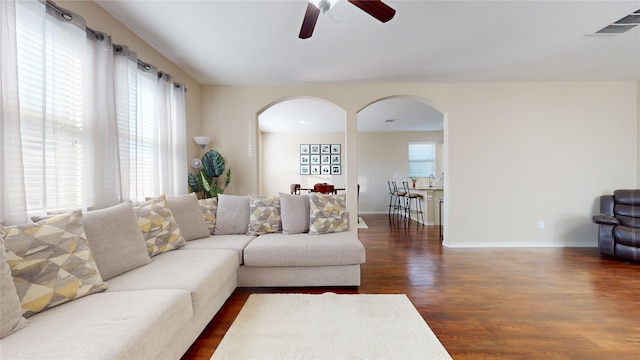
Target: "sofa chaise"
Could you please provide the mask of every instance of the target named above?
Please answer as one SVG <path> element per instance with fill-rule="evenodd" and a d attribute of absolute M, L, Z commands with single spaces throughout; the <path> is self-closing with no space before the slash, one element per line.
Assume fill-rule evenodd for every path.
<path fill-rule="evenodd" d="M 358 286 L 360 282 L 360 266 L 365 260 L 365 249 L 353 232 L 348 231 L 343 195 L 299 195 L 281 194 L 277 197 L 220 195 L 218 199 L 199 199 L 191 195 L 169 198 L 162 196 L 137 203 L 127 202 L 104 209 L 87 212 L 77 211 L 34 221 L 30 224 L 2 227 L 0 245 L 2 285 L 2 338 L 0 342 L 0 359 L 180 359 L 228 298 L 238 286 Z"/>

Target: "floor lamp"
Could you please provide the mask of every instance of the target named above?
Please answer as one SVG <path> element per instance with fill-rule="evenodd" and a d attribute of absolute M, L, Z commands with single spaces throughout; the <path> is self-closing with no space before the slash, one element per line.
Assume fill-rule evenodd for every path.
<path fill-rule="evenodd" d="M 195 158 L 191 160 L 191 166 L 196 169 L 198 169 L 202 167 L 202 161 L 201 159 L 204 155 L 204 149 L 206 145 L 210 142 L 211 138 L 207 136 L 194 136 L 194 141 L 200 146 L 201 150 L 201 158 Z"/>

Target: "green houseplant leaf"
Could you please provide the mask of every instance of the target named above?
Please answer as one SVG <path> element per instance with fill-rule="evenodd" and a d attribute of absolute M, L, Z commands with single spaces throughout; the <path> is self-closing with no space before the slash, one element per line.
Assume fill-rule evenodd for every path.
<path fill-rule="evenodd" d="M 226 176 L 223 187 L 218 187 L 218 178 L 225 172 L 225 160 L 216 150 L 211 150 L 205 154 L 202 159 L 203 168 L 197 173 L 188 173 L 188 184 L 191 190 L 191 191 L 200 193 L 201 198 L 217 198 L 218 194 L 221 194 L 225 191 L 231 180 L 231 169 L 227 169 Z"/>
<path fill-rule="evenodd" d="M 203 168 L 207 173 L 211 177 L 216 178 L 224 174 L 225 166 L 225 160 L 218 152 L 214 150 L 209 150 L 203 157 Z"/>
<path fill-rule="evenodd" d="M 198 175 L 189 172 L 188 177 L 188 184 L 193 192 L 200 192 L 203 190 L 201 185 L 200 184 L 199 180 Z"/>

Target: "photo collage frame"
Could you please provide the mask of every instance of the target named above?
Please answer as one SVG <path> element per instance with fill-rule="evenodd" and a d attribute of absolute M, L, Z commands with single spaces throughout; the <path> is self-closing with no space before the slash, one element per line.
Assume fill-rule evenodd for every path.
<path fill-rule="evenodd" d="M 341 144 L 300 144 L 300 175 L 341 175 Z"/>

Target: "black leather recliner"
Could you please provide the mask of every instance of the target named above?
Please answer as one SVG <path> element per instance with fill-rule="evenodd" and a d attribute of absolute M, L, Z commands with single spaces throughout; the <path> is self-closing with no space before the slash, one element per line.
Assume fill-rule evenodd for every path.
<path fill-rule="evenodd" d="M 600 210 L 601 214 L 593 216 L 593 221 L 599 225 L 598 244 L 599 252 L 602 255 L 629 261 L 640 261 L 640 190 L 616 190 L 613 195 L 604 195 L 600 197 Z"/>

